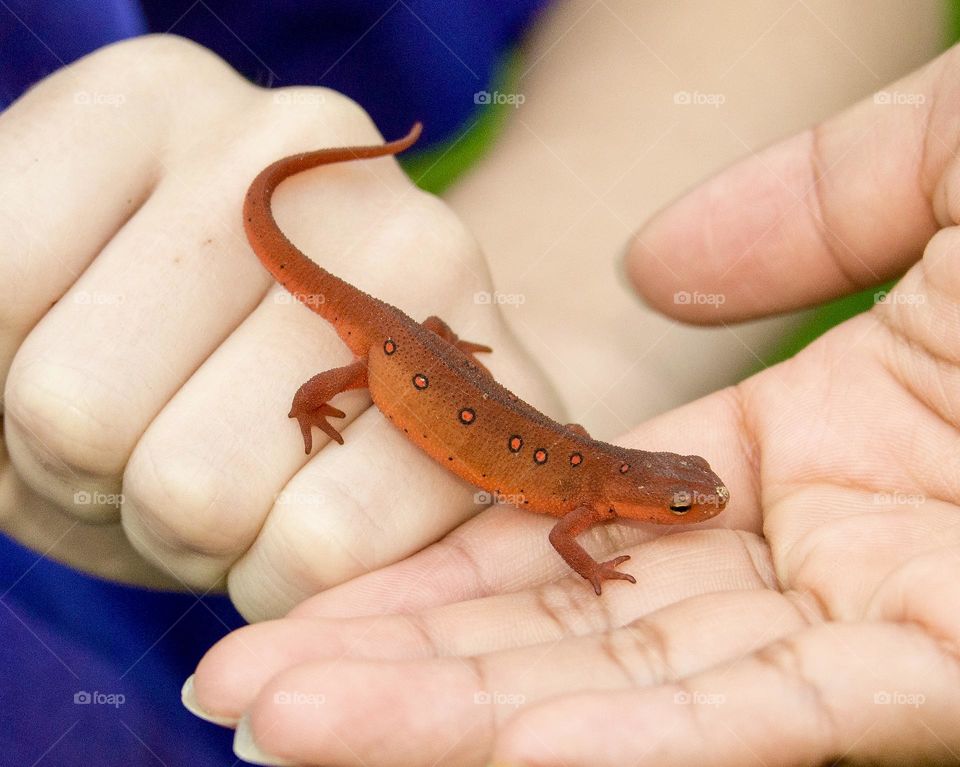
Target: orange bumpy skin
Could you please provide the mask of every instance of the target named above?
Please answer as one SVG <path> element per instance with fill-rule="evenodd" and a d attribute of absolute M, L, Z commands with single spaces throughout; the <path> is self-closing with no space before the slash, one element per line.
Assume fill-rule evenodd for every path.
<path fill-rule="evenodd" d="M 330 322 L 358 359 L 354 363 L 316 375 L 297 390 L 289 416 L 298 420 L 308 455 L 311 451 L 314 425 L 341 444 L 344 440 L 328 419 L 343 417 L 343 413 L 328 402 L 337 393 L 366 386 L 374 402 L 391 423 L 443 467 L 498 497 L 505 496 L 522 508 L 559 517 L 549 540 L 570 567 L 590 582 L 599 596 L 604 579 L 636 580 L 616 568 L 629 557 L 623 556 L 598 564 L 575 540 L 592 525 L 621 518 L 664 524 L 701 522 L 718 514 L 730 500 L 728 490 L 702 457 L 630 449 L 592 439 L 581 425 L 554 422 L 495 381 L 474 355 L 491 348 L 461 339 L 437 316 L 418 323 L 400 310 L 365 293 L 316 265 L 287 240 L 277 225 L 270 208 L 273 191 L 286 177 L 323 164 L 395 154 L 414 144 L 421 130 L 418 122 L 406 137 L 383 145 L 319 150 L 283 158 L 264 169 L 251 184 L 244 202 L 244 226 L 252 248 L 266 268 L 295 297 Z"/>

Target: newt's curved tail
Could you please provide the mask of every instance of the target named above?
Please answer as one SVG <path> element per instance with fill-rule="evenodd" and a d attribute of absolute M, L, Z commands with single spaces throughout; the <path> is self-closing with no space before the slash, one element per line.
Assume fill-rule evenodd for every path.
<path fill-rule="evenodd" d="M 271 201 L 275 189 L 285 179 L 300 172 L 327 164 L 392 155 L 404 151 L 416 142 L 422 130 L 422 123 L 416 122 L 404 138 L 380 145 L 328 148 L 288 156 L 273 163 L 260 172 L 249 187 L 243 205 L 244 227 L 249 243 L 261 262 L 274 278 L 296 298 L 317 313 L 332 321 L 343 339 L 352 347 L 346 333 L 353 328 L 352 318 L 369 320 L 372 298 L 358 289 L 321 268 L 290 242 L 279 228 L 272 212 Z"/>

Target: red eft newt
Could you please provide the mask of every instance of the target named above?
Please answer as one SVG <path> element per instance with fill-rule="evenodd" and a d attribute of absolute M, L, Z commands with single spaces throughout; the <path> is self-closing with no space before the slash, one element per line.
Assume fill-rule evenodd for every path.
<path fill-rule="evenodd" d="M 298 421 L 307 455 L 312 451 L 312 427 L 316 427 L 342 445 L 344 439 L 328 419 L 345 417 L 343 412 L 329 404 L 332 397 L 347 390 L 367 388 L 376 406 L 406 437 L 448 470 L 497 497 L 510 496 L 518 507 L 560 518 L 548 535 L 553 546 L 571 568 L 591 583 L 599 596 L 604 579 L 637 580 L 616 568 L 630 558 L 626 555 L 597 563 L 575 539 L 593 525 L 621 518 L 664 524 L 701 522 L 718 514 L 729 500 L 729 491 L 702 457 L 631 449 L 592 439 L 582 425 L 556 423 L 498 383 L 474 355 L 492 349 L 460 338 L 440 317 L 432 316 L 421 322 L 344 281 L 314 263 L 286 238 L 276 223 L 271 206 L 273 192 L 284 179 L 320 165 L 396 154 L 410 147 L 421 134 L 418 122 L 406 137 L 381 145 L 323 149 L 282 158 L 267 167 L 253 180 L 244 200 L 244 226 L 250 245 L 265 267 L 286 290 L 330 323 L 357 359 L 351 364 L 317 374 L 298 388 L 288 416 Z"/>

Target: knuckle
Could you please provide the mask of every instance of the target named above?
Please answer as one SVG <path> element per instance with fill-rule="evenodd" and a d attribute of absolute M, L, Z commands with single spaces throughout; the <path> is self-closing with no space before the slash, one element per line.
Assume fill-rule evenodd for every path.
<path fill-rule="evenodd" d="M 284 118 L 290 117 L 307 119 L 311 128 L 316 129 L 315 119 L 320 112 L 324 115 L 324 130 L 335 136 L 349 134 L 351 143 L 362 141 L 377 142 L 381 139 L 370 116 L 360 104 L 348 96 L 330 88 L 319 86 L 296 85 L 283 87 L 259 89 L 264 105 L 283 108 Z"/>
<path fill-rule="evenodd" d="M 283 567 L 296 582 L 319 588 L 329 587 L 366 571 L 376 555 L 370 544 L 377 537 L 370 534 L 368 513 L 352 491 L 342 483 L 331 478 L 324 478 L 323 484 L 316 490 L 300 490 L 289 488 L 280 493 L 270 514 L 265 534 L 271 538 L 271 548 L 283 561 Z"/>
<path fill-rule="evenodd" d="M 68 73 L 61 79 L 58 73 L 50 78 L 52 89 L 68 93 L 75 102 L 78 98 L 95 99 L 125 107 L 115 115 L 109 114 L 113 121 L 128 120 L 142 128 L 148 126 L 170 131 L 174 144 L 191 144 L 219 122 L 234 118 L 237 107 L 253 86 L 227 62 L 215 53 L 192 41 L 173 35 L 147 35 L 114 43 L 98 50 L 67 67 Z M 84 119 L 101 120 L 107 112 L 100 110 L 83 110 Z M 84 88 L 77 90 L 77 83 L 84 83 Z"/>
<path fill-rule="evenodd" d="M 265 88 L 244 82 L 253 93 L 253 110 L 257 119 L 251 120 L 249 116 L 250 104 L 245 104 L 248 114 L 247 122 L 254 126 L 253 130 L 263 137 L 263 143 L 276 147 L 288 144 L 292 150 L 301 151 L 319 148 L 323 145 L 338 146 L 377 144 L 384 140 L 368 113 L 353 99 L 332 89 L 318 86 L 290 86 L 278 88 Z"/>
<path fill-rule="evenodd" d="M 405 237 L 408 242 L 412 240 L 417 252 L 431 264 L 431 289 L 439 287 L 449 289 L 455 294 L 463 291 L 463 282 L 487 282 L 489 278 L 477 242 L 457 214 L 440 199 L 426 192 L 414 190 L 403 204 L 385 225 L 385 236 Z"/>
<path fill-rule="evenodd" d="M 445 202 L 431 194 L 418 191 L 414 196 L 413 212 L 422 220 L 424 227 L 438 248 L 452 249 L 461 254 L 472 254 L 479 257 L 479 247 L 473 236 L 459 217 Z"/>
<path fill-rule="evenodd" d="M 222 472 L 188 451 L 160 451 L 154 441 L 148 439 L 134 451 L 124 476 L 125 524 L 130 516 L 136 517 L 137 527 L 162 543 L 164 548 L 192 552 L 219 558 L 231 558 L 244 549 L 242 543 L 253 536 L 243 521 L 249 517 L 240 511 L 243 502 L 230 498 L 230 487 Z"/>
<path fill-rule="evenodd" d="M 7 413 L 23 433 L 23 442 L 44 464 L 61 463 L 73 472 L 101 476 L 119 475 L 123 460 L 115 418 L 116 404 L 115 391 L 108 396 L 96 389 L 96 382 L 78 370 L 50 359 L 40 359 L 19 365 L 15 360 L 7 380 L 5 398 Z"/>
<path fill-rule="evenodd" d="M 74 66 L 105 73 L 112 77 L 119 72 L 130 78 L 142 78 L 151 82 L 157 82 L 156 72 L 165 72 L 164 83 L 176 82 L 183 83 L 202 81 L 206 76 L 231 74 L 234 78 L 239 78 L 231 66 L 215 53 L 196 42 L 173 34 L 150 34 L 124 40 L 100 48 L 77 62 Z M 188 79 L 177 78 L 179 73 L 190 74 Z M 145 57 L 149 57 L 150 65 L 144 66 Z"/>

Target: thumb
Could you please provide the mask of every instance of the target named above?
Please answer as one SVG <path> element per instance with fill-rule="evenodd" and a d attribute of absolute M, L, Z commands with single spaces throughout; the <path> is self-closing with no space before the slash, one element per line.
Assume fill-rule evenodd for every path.
<path fill-rule="evenodd" d="M 635 236 L 628 251 L 627 270 L 637 290 L 655 307 L 682 320 L 704 323 L 740 320 L 803 307 L 882 282 L 905 271 L 920 255 L 925 244 L 940 226 L 955 222 L 957 168 L 952 149 L 960 138 L 960 48 L 954 48 L 921 69 L 835 117 L 759 153 L 726 170 L 662 211 Z"/>

